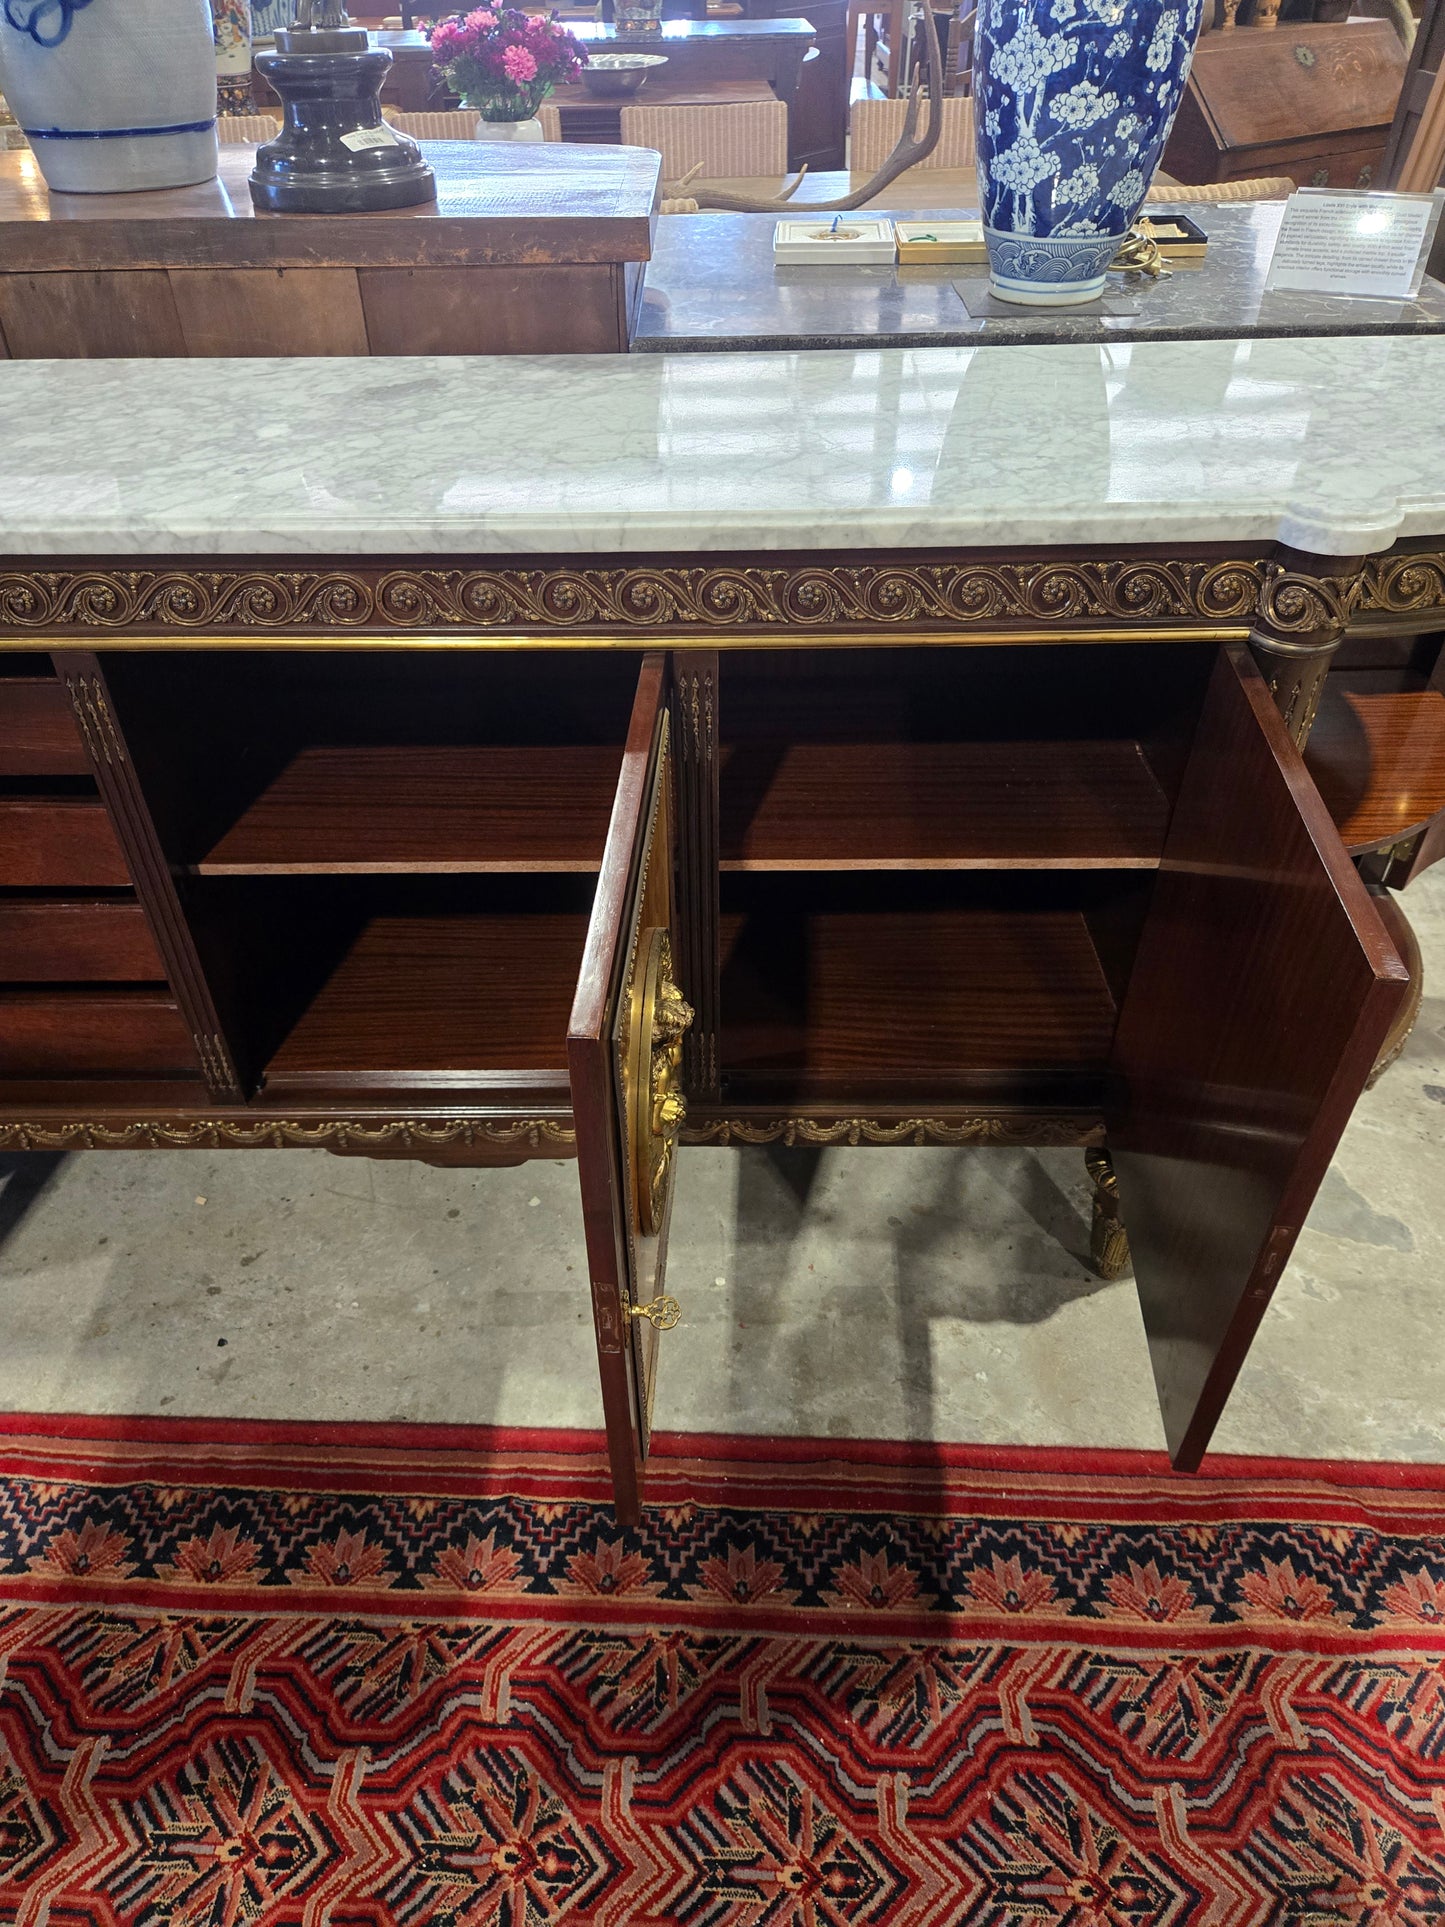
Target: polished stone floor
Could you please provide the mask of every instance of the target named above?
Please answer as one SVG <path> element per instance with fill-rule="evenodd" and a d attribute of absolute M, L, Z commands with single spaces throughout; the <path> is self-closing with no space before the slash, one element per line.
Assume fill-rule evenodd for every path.
<path fill-rule="evenodd" d="M 305 1153 L 98 1153 L 0 1163 L 0 1409 L 595 1425 L 599 1416 L 573 1164 L 540 1162 L 505 1172 L 451 1172 Z M 1088 1196 L 1080 1154 L 904 1149 L 857 1151 L 688 1150 L 679 1175 L 669 1286 L 684 1303 L 685 1321 L 665 1338 L 656 1419 L 666 1429 L 1158 1446 L 1157 1411 L 1132 1283 L 1104 1285 L 1086 1269 Z M 1445 1460 L 1445 865 L 1408 895 L 1434 987 L 1403 1061 L 1359 1106 L 1216 1438 L 1221 1449 L 1316 1456 Z"/>

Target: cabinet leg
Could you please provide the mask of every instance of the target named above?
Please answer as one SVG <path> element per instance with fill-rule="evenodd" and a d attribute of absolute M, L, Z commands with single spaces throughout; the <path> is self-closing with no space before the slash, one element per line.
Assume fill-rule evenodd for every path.
<path fill-rule="evenodd" d="M 1121 1216 L 1117 1180 L 1107 1148 L 1100 1147 L 1086 1150 L 1086 1168 L 1094 1184 L 1091 1248 L 1092 1261 L 1098 1274 L 1107 1281 L 1115 1281 L 1132 1273 L 1132 1263 L 1127 1232 Z"/>
<path fill-rule="evenodd" d="M 1372 1088 L 1401 1056 L 1418 1018 L 1423 997 L 1423 961 L 1417 936 L 1399 900 L 1383 886 L 1372 888 L 1371 893 L 1386 929 L 1409 973 L 1410 985 L 1367 1081 L 1367 1088 Z"/>
<path fill-rule="evenodd" d="M 1330 664 L 1341 639 L 1358 590 L 1362 563 L 1357 559 L 1324 558 L 1281 548 L 1268 565 L 1257 618 L 1248 642 L 1296 746 L 1303 749 L 1313 724 Z"/>

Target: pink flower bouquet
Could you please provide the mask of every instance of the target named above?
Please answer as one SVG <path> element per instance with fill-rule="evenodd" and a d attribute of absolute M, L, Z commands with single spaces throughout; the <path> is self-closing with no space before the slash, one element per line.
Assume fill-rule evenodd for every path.
<path fill-rule="evenodd" d="M 555 18 L 531 15 L 508 6 L 456 14 L 429 26 L 430 47 L 450 89 L 488 120 L 523 120 L 531 117 L 556 84 L 572 80 L 588 58 L 584 47 Z"/>

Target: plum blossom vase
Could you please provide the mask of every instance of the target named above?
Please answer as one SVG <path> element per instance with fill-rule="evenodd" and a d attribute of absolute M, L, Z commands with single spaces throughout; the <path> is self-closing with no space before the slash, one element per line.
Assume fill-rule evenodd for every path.
<path fill-rule="evenodd" d="M 217 173 L 217 69 L 210 0 L 0 0 L 0 83 L 51 191 L 82 193 L 164 188 L 207 181 Z"/>
<path fill-rule="evenodd" d="M 1101 295 L 1108 265 L 1144 200 L 1183 93 L 1201 14 L 1201 0 L 981 0 L 975 62 L 978 169 L 993 296 L 1014 304 L 1064 306 L 1085 304 Z"/>

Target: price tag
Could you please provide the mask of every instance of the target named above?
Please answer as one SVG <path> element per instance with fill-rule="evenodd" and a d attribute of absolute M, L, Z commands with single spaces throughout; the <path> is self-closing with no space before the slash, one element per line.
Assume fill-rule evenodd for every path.
<path fill-rule="evenodd" d="M 1418 290 L 1445 196 L 1306 189 L 1294 193 L 1287 202 L 1266 281 L 1266 291 L 1321 292 L 1409 300 Z"/>
<path fill-rule="evenodd" d="M 399 144 L 393 131 L 386 124 L 374 127 L 359 129 L 340 136 L 341 144 L 354 152 L 390 146 Z"/>

